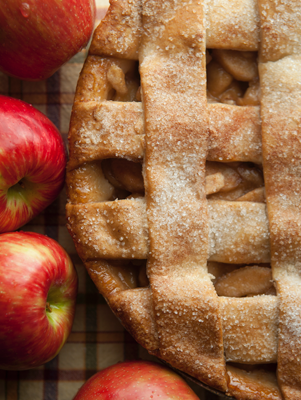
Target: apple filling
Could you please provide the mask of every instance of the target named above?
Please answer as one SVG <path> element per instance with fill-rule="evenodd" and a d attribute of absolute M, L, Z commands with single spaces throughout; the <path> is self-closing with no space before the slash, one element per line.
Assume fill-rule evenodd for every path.
<path fill-rule="evenodd" d="M 129 69 L 125 67 L 119 66 L 113 63 L 109 68 L 107 72 L 107 82 L 111 85 L 111 89 L 108 94 L 107 100 L 111 100 L 115 101 L 126 102 L 138 101 L 137 96 L 138 90 L 140 86 L 140 77 L 138 71 L 138 62 L 133 68 Z"/>
<path fill-rule="evenodd" d="M 252 163 L 220 163 L 207 161 L 206 166 L 206 194 L 208 200 L 250 201 L 265 202 L 264 185 L 262 170 L 259 166 Z M 136 163 L 123 159 L 107 159 L 102 162 L 103 175 L 114 188 L 120 191 L 124 191 L 124 198 L 130 195 L 139 196 L 143 196 L 144 192 L 144 186 L 142 170 L 142 164 Z"/>
<path fill-rule="evenodd" d="M 129 161 L 125 159 L 107 159 L 102 162 L 102 166 L 104 175 L 109 182 L 117 189 L 124 190 L 132 194 L 137 193 L 143 195 L 144 193 L 144 185 L 142 173 L 142 164 Z"/>
<path fill-rule="evenodd" d="M 108 266 L 110 270 L 111 275 L 119 282 L 120 287 L 124 290 L 132 289 L 140 287 L 145 287 L 149 286 L 149 282 L 146 273 L 146 264 L 147 260 L 142 260 L 134 259 L 132 260 L 111 260 Z"/>
<path fill-rule="evenodd" d="M 80 167 L 71 171 L 67 179 L 76 183 L 76 187 L 71 186 L 70 199 L 71 203 L 82 202 L 80 203 L 99 202 L 118 199 L 124 199 L 128 197 L 140 197 L 144 195 L 144 183 L 141 163 L 119 158 L 114 159 L 109 159 L 85 163 Z M 248 201 L 257 202 L 265 202 L 264 180 L 261 166 L 253 163 L 236 162 L 228 163 L 206 161 L 206 195 L 208 200 Z"/>
<path fill-rule="evenodd" d="M 220 50 L 214 49 L 212 50 L 207 50 L 206 58 L 207 68 L 207 98 L 208 102 L 219 102 L 231 105 L 250 106 L 259 105 L 260 99 L 260 89 L 258 71 L 257 52 L 252 52 L 229 50 Z"/>
<path fill-rule="evenodd" d="M 237 298 L 248 297 L 263 295 L 276 295 L 276 291 L 272 276 L 271 268 L 269 264 L 250 265 L 244 265 L 226 264 L 214 262 L 208 262 L 208 270 L 218 296 Z M 147 260 L 120 260 L 110 261 L 110 269 L 115 278 L 119 280 L 123 290 L 138 288 L 145 288 L 149 286 L 149 280 L 147 274 Z"/>
<path fill-rule="evenodd" d="M 211 49 L 207 49 L 206 53 L 207 75 L 207 99 L 209 103 L 218 102 L 231 105 L 248 106 L 260 105 L 260 90 L 258 70 L 257 52 L 229 50 Z M 138 62 L 134 68 L 129 69 L 126 64 L 119 66 L 112 64 L 108 69 L 106 78 L 111 88 L 107 96 L 107 100 L 127 102 L 134 101 L 141 101 L 141 93 L 140 78 L 138 70 Z"/>
<path fill-rule="evenodd" d="M 261 295 L 276 295 L 275 287 L 272 278 L 271 266 L 267 264 L 253 265 L 246 265 L 246 266 L 231 264 L 226 264 L 214 262 L 208 262 L 208 270 L 218 295 L 226 297 L 247 297 Z M 146 260 L 133 260 L 128 264 L 132 266 L 128 268 L 135 277 L 131 280 L 133 287 L 149 287 L 149 282 L 146 270 Z"/>
<path fill-rule="evenodd" d="M 206 194 L 208 200 L 248 201 L 259 202 L 265 202 L 264 182 L 262 168 L 254 163 L 241 163 L 237 162 L 231 163 L 220 163 L 207 161 L 206 166 Z"/>

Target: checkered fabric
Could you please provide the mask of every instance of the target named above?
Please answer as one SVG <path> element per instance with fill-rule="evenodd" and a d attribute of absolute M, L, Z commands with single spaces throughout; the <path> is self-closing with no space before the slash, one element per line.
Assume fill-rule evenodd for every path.
<path fill-rule="evenodd" d="M 10 371 L 0 371 L 0 400 L 72 400 L 78 390 L 86 380 L 99 370 L 123 360 L 142 359 L 158 361 L 152 357 L 140 346 L 134 340 L 123 328 L 93 284 L 76 252 L 73 242 L 66 228 L 65 211 L 66 195 L 64 190 L 55 202 L 23 228 L 24 231 L 32 231 L 47 235 L 60 243 L 71 257 L 78 273 L 79 285 L 75 318 L 72 331 L 65 345 L 57 357 L 45 365 L 32 370 L 18 372 Z M 21 99 L 31 104 L 47 116 L 59 129 L 67 145 L 68 129 L 74 94 L 79 74 L 87 51 L 84 50 L 63 66 L 49 79 L 37 82 L 20 81 L 0 73 L 0 93 L 9 96 Z M 193 383 L 189 383 L 201 400 L 212 400 L 222 398 L 204 390 Z M 97 0 L 97 24 L 105 14 L 108 4 L 108 0 Z"/>

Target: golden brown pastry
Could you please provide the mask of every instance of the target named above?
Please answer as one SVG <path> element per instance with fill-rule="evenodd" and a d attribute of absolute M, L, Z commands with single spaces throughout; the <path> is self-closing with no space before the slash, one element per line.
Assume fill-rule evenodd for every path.
<path fill-rule="evenodd" d="M 95 32 L 88 56 L 78 82 L 69 132 L 70 157 L 67 174 L 68 203 L 67 207 L 68 229 L 92 279 L 129 332 L 151 353 L 211 387 L 239 400 L 301 400 L 301 55 L 301 3 L 297 0 L 111 0 L 109 11 Z"/>

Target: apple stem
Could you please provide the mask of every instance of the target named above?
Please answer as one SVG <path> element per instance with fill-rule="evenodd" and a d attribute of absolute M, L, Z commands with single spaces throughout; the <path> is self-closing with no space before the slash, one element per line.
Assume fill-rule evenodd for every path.
<path fill-rule="evenodd" d="M 22 189 L 23 188 L 24 189 L 25 188 L 24 184 L 22 180 L 21 180 L 18 182 Z"/>
<path fill-rule="evenodd" d="M 52 312 L 52 310 L 50 306 L 50 303 L 48 302 L 46 302 L 46 311 L 51 312 Z"/>

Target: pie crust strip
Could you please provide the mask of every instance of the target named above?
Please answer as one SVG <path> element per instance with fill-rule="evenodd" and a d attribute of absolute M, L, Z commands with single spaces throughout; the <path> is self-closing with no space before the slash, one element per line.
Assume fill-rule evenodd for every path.
<path fill-rule="evenodd" d="M 257 4 L 256 0 L 206 0 L 206 32 L 207 48 L 230 49 L 236 49 L 250 51 L 257 51 L 259 46 L 259 36 L 260 30 Z"/>
<path fill-rule="evenodd" d="M 142 104 L 138 102 L 98 102 L 91 101 L 77 103 L 73 109 L 71 123 L 70 147 L 73 155 L 67 166 L 70 171 L 86 162 L 107 158 L 124 157 L 136 162 L 143 159 L 145 142 Z M 216 103 L 218 104 L 208 104 L 209 122 L 209 146 L 207 160 L 211 161 L 226 162 L 244 161 L 258 163 L 262 163 L 261 144 L 261 131 L 259 107 L 250 106 L 246 107 L 241 107 Z"/>
<path fill-rule="evenodd" d="M 275 362 L 277 358 L 279 299 L 275 296 L 262 295 L 248 298 L 234 298 L 222 297 L 218 298 L 223 324 L 223 334 L 226 360 L 234 362 L 253 363 L 257 364 Z M 120 274 L 116 265 L 112 264 L 107 260 L 100 260 L 96 261 L 90 261 L 86 263 L 89 274 L 103 295 L 110 301 L 110 305 L 115 313 L 123 322 L 138 342 L 145 346 L 150 353 L 160 356 L 160 346 L 154 312 L 152 305 L 152 291 L 148 288 L 140 288 L 130 290 L 125 281 L 120 279 Z"/>
<path fill-rule="evenodd" d="M 262 82 L 262 117 L 264 168 L 268 210 L 271 238 L 271 253 L 273 277 L 277 284 L 277 292 L 280 299 L 280 309 L 278 361 L 278 374 L 279 382 L 285 398 L 292 400 L 300 397 L 293 392 L 298 393 L 301 389 L 301 259 L 301 204 L 300 200 L 301 190 L 301 145 L 300 141 L 301 129 L 300 120 L 301 114 L 300 98 L 301 94 L 301 56 L 288 56 L 278 61 L 266 63 L 260 66 L 260 71 Z"/>
<path fill-rule="evenodd" d="M 149 0 L 143 2 L 143 35 L 139 56 L 144 109 L 146 146 L 144 171 L 150 243 L 150 255 L 147 266 L 153 296 L 154 310 L 160 344 L 160 355 L 173 366 L 186 371 L 204 382 L 224 391 L 227 389 L 225 363 L 223 351 L 222 328 L 217 296 L 207 271 L 208 245 L 208 215 L 204 188 L 205 180 L 205 165 L 208 147 L 208 117 L 206 107 L 205 50 L 205 32 L 203 24 L 204 14 L 202 1 Z"/>
<path fill-rule="evenodd" d="M 263 295 L 260 296 L 236 298 L 226 297 L 219 297 L 220 304 L 223 322 L 223 335 L 226 360 L 234 362 L 250 364 L 263 363 L 273 363 L 277 362 L 278 324 L 278 300 L 277 296 L 271 296 Z"/>
<path fill-rule="evenodd" d="M 258 11 L 256 0 L 219 0 L 207 1 L 205 11 L 207 48 L 213 48 L 236 49 L 250 51 L 257 51 L 259 46 L 259 24 Z M 111 0 L 109 9 L 101 24 L 96 28 L 90 48 L 89 53 L 95 55 L 101 55 L 125 58 L 134 60 L 138 58 L 139 43 L 141 38 L 142 24 L 141 12 L 142 8 L 142 0 Z"/>
<path fill-rule="evenodd" d="M 300 399 L 301 383 L 301 241 L 301 143 L 300 139 L 301 131 L 301 58 L 300 54 L 301 36 L 301 3 L 296 0 L 284 3 L 277 0 L 260 0 L 259 5 L 261 11 L 262 29 L 262 41 L 260 73 L 262 96 L 261 104 L 264 170 L 271 237 L 271 254 L 273 278 L 276 282 L 280 308 L 279 321 L 278 365 L 277 375 L 280 387 L 285 399 L 290 400 Z"/>
<path fill-rule="evenodd" d="M 83 260 L 110 259 L 134 259 L 147 259 L 149 255 L 149 231 L 146 213 L 146 206 L 144 200 L 136 199 L 134 200 L 122 200 L 111 202 L 84 204 L 67 204 L 68 229 L 74 240 L 78 253 Z M 254 264 L 270 262 L 270 249 L 268 223 L 266 207 L 263 203 L 242 202 L 210 201 L 208 205 L 209 219 L 209 261 L 237 264 Z"/>

